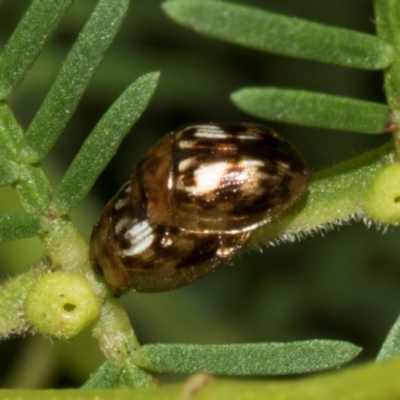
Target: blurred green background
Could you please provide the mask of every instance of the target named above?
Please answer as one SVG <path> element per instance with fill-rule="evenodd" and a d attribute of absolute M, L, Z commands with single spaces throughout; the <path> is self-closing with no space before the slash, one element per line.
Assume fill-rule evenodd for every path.
<path fill-rule="evenodd" d="M 360 223 L 353 223 L 295 243 L 261 249 L 238 257 L 232 267 L 225 267 L 194 285 L 168 293 L 154 294 L 128 294 L 121 299 L 130 313 L 132 324 L 141 342 L 237 343 L 241 342 L 288 341 L 318 338 L 342 339 L 365 348 L 358 360 L 373 359 L 400 310 L 398 242 L 400 238 L 399 229 L 391 227 L 385 233 Z M 305 89 L 375 101 L 384 101 L 381 72 L 360 71 L 266 54 L 200 36 L 173 23 L 162 12 L 159 0 L 132 0 L 129 14 L 118 36 L 61 139 L 44 162 L 45 168 L 56 185 L 85 138 L 104 112 L 128 84 L 145 72 L 161 70 L 160 84 L 148 109 L 125 140 L 121 148 L 88 197 L 73 214 L 73 219 L 86 238 L 107 201 L 129 177 L 132 168 L 158 138 L 181 125 L 194 122 L 234 121 L 239 122 L 261 122 L 237 110 L 229 99 L 229 93 L 246 86 L 274 86 Z M 16 338 L 0 343 L 0 383 L 2 387 L 79 386 L 103 359 L 88 332 L 67 343 L 36 337 Z M 96 2 L 79 1 L 72 7 L 27 78 L 9 101 L 22 127 L 26 128 L 43 100 L 63 60 Z M 388 138 L 268 123 L 297 146 L 315 171 L 382 144 Z M 273 11 L 370 33 L 374 32 L 372 3 L 365 0 L 247 0 L 246 4 L 266 8 Z M 33 239 L 0 244 L 0 267 L 2 276 L 7 277 L 22 271 L 41 254 L 40 241 Z M 0 47 L 4 45 L 27 6 L 27 1 L 3 0 L 0 5 Z M 0 188 L 0 211 L 19 210 L 9 188 Z"/>

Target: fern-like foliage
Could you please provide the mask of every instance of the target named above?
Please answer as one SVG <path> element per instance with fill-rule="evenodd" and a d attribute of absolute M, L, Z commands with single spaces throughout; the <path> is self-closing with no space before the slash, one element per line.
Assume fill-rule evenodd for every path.
<path fill-rule="evenodd" d="M 355 358 L 361 349 L 347 342 L 320 339 L 299 342 L 210 345 L 184 344 L 152 344 L 141 346 L 135 336 L 124 308 L 113 298 L 110 287 L 94 274 L 89 264 L 87 245 L 69 218 L 69 213 L 77 207 L 116 152 L 122 140 L 145 110 L 157 85 L 159 73 L 148 73 L 136 79 L 110 107 L 87 137 L 59 183 L 54 187 L 39 164 L 51 150 L 64 130 L 123 21 L 129 4 L 128 0 L 100 0 L 65 60 L 49 92 L 28 128 L 24 131 L 9 106 L 8 99 L 26 77 L 35 61 L 70 6 L 72 1 L 46 2 L 34 0 L 16 28 L 0 56 L 0 184 L 12 186 L 25 212 L 0 214 L 0 242 L 36 236 L 40 238 L 44 248 L 43 258 L 27 271 L 2 283 L 0 294 L 0 338 L 34 332 L 61 339 L 69 339 L 89 327 L 107 360 L 85 384 L 84 388 L 147 388 L 140 392 L 144 398 L 153 398 L 155 382 L 153 373 L 203 373 L 232 376 L 301 374 L 339 367 Z M 315 173 L 306 200 L 287 215 L 257 230 L 250 239 L 250 247 L 273 241 L 287 241 L 355 218 L 387 224 L 399 224 L 399 169 L 392 165 L 398 152 L 400 108 L 398 103 L 400 84 L 397 61 L 400 8 L 396 0 L 374 0 L 378 32 L 376 36 L 280 15 L 246 6 L 211 0 L 167 0 L 162 7 L 173 20 L 202 34 L 250 48 L 292 57 L 334 64 L 344 67 L 384 71 L 387 105 L 302 90 L 291 90 L 272 87 L 246 87 L 231 94 L 232 101 L 243 111 L 259 118 L 307 126 L 372 134 L 393 133 L 394 139 L 383 146 L 345 162 Z M 337 398 L 342 395 L 330 390 L 340 384 L 344 393 L 360 398 L 360 378 L 369 391 L 383 399 L 399 391 L 398 378 L 388 389 L 383 383 L 388 376 L 398 376 L 399 362 L 366 367 L 330 376 L 313 378 L 299 383 L 263 384 L 225 382 L 213 384 L 203 394 L 207 399 L 220 398 L 222 392 L 231 398 L 275 398 L 298 398 L 300 392 L 309 398 Z M 379 362 L 399 355 L 400 336 L 397 322 L 379 354 Z M 188 398 L 210 381 L 204 378 L 189 381 L 184 394 Z M 108 391 L 82 392 L 81 397 L 108 396 Z M 179 389 L 172 387 L 157 394 L 166 398 Z M 6 396 L 20 398 L 25 396 L 16 391 Z"/>

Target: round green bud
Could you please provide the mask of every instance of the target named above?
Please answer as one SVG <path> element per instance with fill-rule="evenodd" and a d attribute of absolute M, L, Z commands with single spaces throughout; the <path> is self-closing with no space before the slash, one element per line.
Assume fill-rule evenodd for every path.
<path fill-rule="evenodd" d="M 77 335 L 99 316 L 100 310 L 100 303 L 92 288 L 84 276 L 76 274 L 60 272 L 44 274 L 38 281 L 36 285 L 33 289 L 27 296 L 25 306 L 26 316 L 34 328 L 38 331 L 46 335 L 64 339 L 72 338 Z"/>
<path fill-rule="evenodd" d="M 371 219 L 386 223 L 396 224 L 400 222 L 400 164 L 394 164 L 386 167 L 376 175 L 369 189 L 367 196 L 365 207 L 365 212 Z"/>

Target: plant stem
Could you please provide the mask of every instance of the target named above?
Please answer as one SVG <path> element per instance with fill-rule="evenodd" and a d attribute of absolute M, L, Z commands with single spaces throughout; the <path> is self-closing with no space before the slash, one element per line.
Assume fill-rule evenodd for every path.
<path fill-rule="evenodd" d="M 108 299 L 104 301 L 100 316 L 93 328 L 93 336 L 98 340 L 100 348 L 107 358 L 115 361 L 118 368 L 122 368 L 122 379 L 125 381 L 123 385 L 129 387 L 151 387 L 155 385 L 154 378 L 150 372 L 137 366 L 140 365 L 146 365 L 147 361 L 141 353 L 140 349 L 140 345 L 133 331 L 126 311 L 118 301 L 114 299 Z"/>
<path fill-rule="evenodd" d="M 377 32 L 379 37 L 392 45 L 395 53 L 393 63 L 384 70 L 384 85 L 388 104 L 391 109 L 396 111 L 400 109 L 400 30 L 400 2 L 397 0 L 374 0 L 375 19 Z M 398 156 L 400 153 L 400 121 L 394 121 L 397 122 L 397 127 L 394 132 L 395 146 Z"/>
<path fill-rule="evenodd" d="M 378 172 L 391 163 L 393 152 L 393 143 L 390 141 L 385 145 L 329 168 L 316 172 L 312 177 L 307 198 L 295 209 L 286 215 L 273 221 L 254 231 L 249 241 L 248 245 L 257 247 L 260 243 L 267 243 L 272 240 L 285 241 L 293 241 L 297 236 L 328 228 L 335 223 L 342 223 L 356 217 L 364 217 L 364 209 L 366 194 L 371 183 Z"/>
<path fill-rule="evenodd" d="M 55 218 L 60 213 L 56 204 L 53 200 L 54 189 L 45 174 L 40 164 L 26 164 L 20 158 L 25 146 L 23 132 L 7 104 L 3 102 L 0 106 L 0 142 L 5 144 L 0 154 L 19 165 L 20 173 L 17 182 L 12 185 L 24 210 L 41 218 L 44 233 L 39 236 L 45 248 L 46 255 L 51 258 L 53 267 L 70 271 L 79 269 L 83 270 L 88 264 L 88 256 L 87 245 L 68 217 Z"/>

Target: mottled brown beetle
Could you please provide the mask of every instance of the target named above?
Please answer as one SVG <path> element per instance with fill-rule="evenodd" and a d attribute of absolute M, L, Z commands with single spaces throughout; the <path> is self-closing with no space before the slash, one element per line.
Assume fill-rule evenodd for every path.
<path fill-rule="evenodd" d="M 252 230 L 276 218 L 302 198 L 306 191 L 309 179 L 309 171 L 302 157 L 293 146 L 268 127 L 254 124 L 210 124 L 186 126 L 162 137 L 135 168 L 130 182 L 126 183 L 107 205 L 93 231 L 90 243 L 90 260 L 95 269 L 120 293 L 129 289 L 140 292 L 155 292 L 175 289 L 190 283 L 213 271 L 219 265 L 229 262 L 248 238 Z"/>

